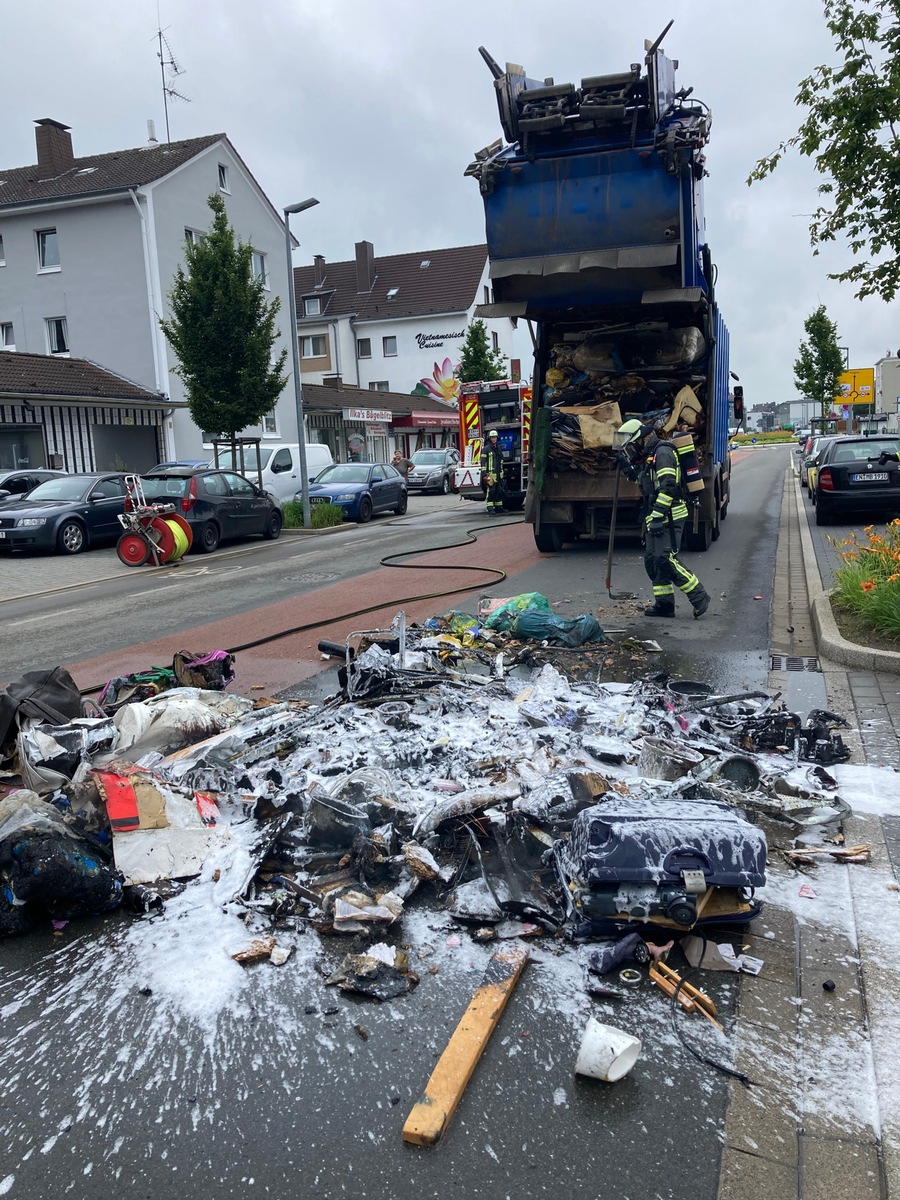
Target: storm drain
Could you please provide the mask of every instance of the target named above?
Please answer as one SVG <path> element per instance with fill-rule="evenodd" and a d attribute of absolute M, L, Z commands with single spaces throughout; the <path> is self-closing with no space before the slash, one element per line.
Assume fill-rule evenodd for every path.
<path fill-rule="evenodd" d="M 770 671 L 782 672 L 819 671 L 819 661 L 817 657 L 804 657 L 773 654 L 770 657 Z"/>

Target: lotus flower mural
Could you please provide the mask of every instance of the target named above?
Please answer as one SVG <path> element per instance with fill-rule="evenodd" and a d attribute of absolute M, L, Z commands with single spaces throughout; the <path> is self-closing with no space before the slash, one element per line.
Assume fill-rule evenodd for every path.
<path fill-rule="evenodd" d="M 441 364 L 435 362 L 432 377 L 421 379 L 413 390 L 413 394 L 426 395 L 446 402 L 457 403 L 459 394 L 459 382 L 455 375 L 456 369 L 449 358 L 445 358 Z"/>

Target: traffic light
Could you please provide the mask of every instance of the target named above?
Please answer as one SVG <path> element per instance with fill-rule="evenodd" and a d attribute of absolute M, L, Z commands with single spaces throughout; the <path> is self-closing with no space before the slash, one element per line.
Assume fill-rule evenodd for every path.
<path fill-rule="evenodd" d="M 733 391 L 733 409 L 735 421 L 738 422 L 742 421 L 744 414 L 744 408 L 743 385 L 735 385 Z"/>

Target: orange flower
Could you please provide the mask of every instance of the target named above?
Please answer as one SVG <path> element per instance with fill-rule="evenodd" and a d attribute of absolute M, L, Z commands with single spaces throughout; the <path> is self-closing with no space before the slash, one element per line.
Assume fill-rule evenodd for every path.
<path fill-rule="evenodd" d="M 874 589 L 876 586 L 875 582 L 871 580 L 868 580 L 861 582 L 860 587 L 864 592 L 868 592 Z"/>
<path fill-rule="evenodd" d="M 900 579 L 900 573 L 896 572 L 887 577 L 887 582 L 892 583 Z"/>

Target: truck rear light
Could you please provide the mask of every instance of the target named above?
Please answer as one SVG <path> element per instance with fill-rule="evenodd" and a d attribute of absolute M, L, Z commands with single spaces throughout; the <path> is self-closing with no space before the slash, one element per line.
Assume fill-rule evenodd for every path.
<path fill-rule="evenodd" d="M 831 492 L 835 490 L 832 474 L 829 468 L 824 468 L 819 472 L 817 484 L 819 490 Z"/>
<path fill-rule="evenodd" d="M 183 512 L 189 512 L 195 505 L 197 498 L 197 491 L 196 480 L 192 477 L 189 485 L 188 494 L 182 497 L 181 506 Z"/>

